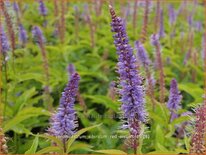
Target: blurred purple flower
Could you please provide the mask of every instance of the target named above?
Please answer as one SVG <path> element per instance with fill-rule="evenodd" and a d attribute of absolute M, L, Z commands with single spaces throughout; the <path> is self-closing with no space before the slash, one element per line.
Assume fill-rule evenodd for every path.
<path fill-rule="evenodd" d="M 26 44 L 27 40 L 27 33 L 22 24 L 19 24 L 19 40 L 24 46 Z"/>
<path fill-rule="evenodd" d="M 154 46 L 158 46 L 159 44 L 159 35 L 157 34 L 152 34 L 150 38 L 150 43 Z"/>
<path fill-rule="evenodd" d="M 125 21 L 129 16 L 131 13 L 131 7 L 129 3 L 128 3 L 125 9 L 125 13 L 124 17 Z"/>
<path fill-rule="evenodd" d="M 137 56 L 139 60 L 142 64 L 144 66 L 149 66 L 151 62 L 150 62 L 147 52 L 143 46 L 140 41 L 136 41 L 135 44 L 135 45 L 137 52 Z"/>
<path fill-rule="evenodd" d="M 160 38 L 164 37 L 165 33 L 164 32 L 164 20 L 163 13 L 163 9 L 161 9 L 160 12 L 160 24 L 159 33 L 159 37 L 162 37 Z"/>
<path fill-rule="evenodd" d="M 191 56 L 191 50 L 189 49 L 185 55 L 184 59 L 183 64 L 186 65 Z"/>
<path fill-rule="evenodd" d="M 160 92 L 160 96 L 159 96 L 161 104 L 162 103 L 164 103 L 165 97 L 165 84 L 164 75 L 164 71 L 163 67 L 164 67 L 161 54 L 161 47 L 159 39 L 159 35 L 155 34 L 152 34 L 150 38 L 150 40 L 151 44 L 155 47 L 156 57 L 156 62 L 157 68 L 159 71 L 159 80 Z"/>
<path fill-rule="evenodd" d="M 177 18 L 173 5 L 169 4 L 168 8 L 169 14 L 169 21 L 170 25 L 173 25 L 176 21 L 176 16 Z"/>
<path fill-rule="evenodd" d="M 56 113 L 53 115 L 51 123 L 51 127 L 49 129 L 49 133 L 52 135 L 60 137 L 62 139 L 67 139 L 71 137 L 75 132 L 76 127 L 78 126 L 76 118 L 76 112 L 74 108 L 75 97 L 77 93 L 78 89 L 79 79 L 80 81 L 80 76 L 76 73 L 74 73 L 71 77 L 70 81 L 69 82 L 65 88 L 61 98 L 59 107 Z"/>
<path fill-rule="evenodd" d="M 67 68 L 69 74 L 71 78 L 72 74 L 73 75 L 74 72 L 75 74 L 75 68 L 73 64 L 69 64 Z"/>
<path fill-rule="evenodd" d="M 177 112 L 176 114 L 177 110 L 180 108 L 180 103 L 182 99 L 182 96 L 179 91 L 178 88 L 176 79 L 172 79 L 170 86 L 170 92 L 169 99 L 167 103 L 167 106 L 171 113 L 171 117 L 170 121 L 171 121 L 178 117 Z"/>
<path fill-rule="evenodd" d="M 45 41 L 45 39 L 43 35 L 42 31 L 38 26 L 34 26 L 32 30 L 32 34 L 35 41 L 39 44 L 46 42 Z"/>
<path fill-rule="evenodd" d="M 4 31 L 3 27 L 0 25 L 0 37 L 1 41 L 0 41 L 3 54 L 4 53 L 5 53 L 10 50 L 10 45 L 9 44 L 8 37 L 7 37 L 5 32 Z"/>
<path fill-rule="evenodd" d="M 42 16 L 46 16 L 48 11 L 47 10 L 47 9 L 43 1 L 44 0 L 39 0 L 39 12 Z"/>
<path fill-rule="evenodd" d="M 177 125 L 177 138 L 184 138 L 185 134 L 186 128 L 188 125 L 191 125 L 191 121 L 186 121 L 184 122 L 179 125 Z M 181 118 L 182 116 L 186 116 L 190 117 L 194 114 L 192 112 L 188 111 L 181 114 Z"/>
<path fill-rule="evenodd" d="M 190 26 L 194 25 L 193 24 L 193 15 L 194 14 L 190 13 L 187 20 L 188 20 L 189 27 Z"/>
<path fill-rule="evenodd" d="M 13 8 L 17 14 L 19 11 L 19 7 L 17 2 L 14 2 L 13 4 Z"/>
<path fill-rule="evenodd" d="M 204 61 L 206 53 L 205 48 L 205 40 L 206 42 L 205 37 L 205 33 L 202 38 L 202 47 L 201 54 Z"/>
<path fill-rule="evenodd" d="M 202 22 L 201 21 L 197 21 L 195 24 L 195 27 L 197 31 L 201 31 L 203 27 L 202 24 Z"/>

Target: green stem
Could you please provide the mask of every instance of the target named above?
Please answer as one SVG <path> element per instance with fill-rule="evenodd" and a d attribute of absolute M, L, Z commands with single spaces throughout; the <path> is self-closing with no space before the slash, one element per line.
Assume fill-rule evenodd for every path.
<path fill-rule="evenodd" d="M 6 60 L 4 55 L 4 62 L 5 62 L 4 66 L 5 74 L 4 73 L 5 77 L 5 92 L 4 101 L 5 99 L 4 104 L 5 102 L 4 107 L 3 118 L 5 118 L 7 107 L 7 96 L 8 92 L 7 85 L 8 78 L 7 71 L 7 65 Z"/>

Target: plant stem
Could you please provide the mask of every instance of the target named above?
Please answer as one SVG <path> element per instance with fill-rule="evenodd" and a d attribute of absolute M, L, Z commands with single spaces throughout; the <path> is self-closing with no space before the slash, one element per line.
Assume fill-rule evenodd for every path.
<path fill-rule="evenodd" d="M 7 86 L 8 77 L 7 72 L 7 65 L 5 55 L 4 57 L 4 63 L 5 61 L 4 67 L 5 75 L 4 73 L 5 77 L 5 90 L 4 103 L 4 109 L 3 118 L 5 118 L 7 107 L 7 95 L 8 91 Z"/>
<path fill-rule="evenodd" d="M 137 19 L 136 21 L 137 12 L 138 0 L 135 0 L 134 5 L 133 19 L 133 24 L 134 38 L 136 35 L 136 30 L 135 32 L 136 27 L 136 23 Z"/>

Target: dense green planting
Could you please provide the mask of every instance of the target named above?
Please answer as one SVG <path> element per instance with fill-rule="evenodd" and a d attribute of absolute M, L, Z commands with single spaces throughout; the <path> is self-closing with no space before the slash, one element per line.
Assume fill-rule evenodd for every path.
<path fill-rule="evenodd" d="M 77 129 L 79 137 L 73 137 L 69 139 L 66 149 L 66 153 L 133 153 L 133 150 L 127 148 L 125 137 L 129 136 L 129 131 L 121 129 L 123 122 L 121 118 L 122 114 L 120 108 L 121 104 L 117 90 L 119 81 L 118 77 L 117 68 L 118 56 L 115 48 L 110 25 L 111 21 L 111 17 L 108 6 L 110 2 L 103 2 L 101 8 L 101 13 L 94 8 L 101 4 L 97 3 L 79 1 L 75 2 L 62 2 L 57 0 L 59 14 L 55 15 L 54 1 L 44 0 L 45 4 L 48 10 L 47 16 L 40 15 L 38 11 L 39 3 L 35 1 L 30 3 L 22 1 L 18 2 L 20 9 L 19 17 L 20 21 L 26 30 L 28 37 L 27 43 L 24 45 L 17 39 L 19 32 L 17 15 L 13 9 L 13 4 L 7 6 L 7 10 L 11 17 L 16 38 L 16 47 L 12 54 L 12 48 L 8 51 L 5 58 L 1 52 L 2 70 L 2 82 L 1 102 L 0 107 L 2 112 L 3 120 L 2 128 L 7 140 L 8 152 L 13 154 L 34 153 L 62 152 L 63 145 L 59 139 L 45 134 L 50 126 L 49 122 L 52 115 L 56 110 L 59 105 L 61 94 L 68 82 L 69 75 L 67 68 L 68 64 L 73 64 L 76 70 L 80 76 L 79 91 L 76 98 L 75 107 L 76 108 L 79 127 Z M 155 78 L 154 95 L 156 106 L 154 110 L 149 94 L 145 95 L 146 110 L 148 114 L 147 121 L 142 127 L 143 134 L 140 137 L 137 153 L 189 153 L 191 138 L 194 131 L 195 115 L 194 109 L 203 102 L 204 74 L 204 52 L 202 43 L 203 42 L 204 25 L 199 29 L 196 22 L 203 22 L 205 18 L 203 2 L 199 1 L 195 4 L 196 1 L 188 1 L 177 16 L 173 26 L 169 22 L 168 5 L 173 4 L 176 14 L 180 9 L 182 4 L 183 6 L 185 1 L 173 2 L 160 2 L 160 6 L 163 10 L 164 34 L 160 39 L 165 85 L 165 103 L 159 103 L 160 88 L 159 85 L 159 70 L 157 66 L 157 60 L 155 52 L 155 47 L 150 44 L 150 35 L 158 33 L 159 29 L 155 30 L 156 6 L 156 1 L 149 5 L 149 11 L 147 27 L 146 40 L 143 44 L 152 62 L 150 69 Z M 117 15 L 125 20 L 126 27 L 129 38 L 130 45 L 134 46 L 135 40 L 141 40 L 144 17 L 144 2 L 140 3 L 137 8 L 136 23 L 135 30 L 133 27 L 133 22 L 134 2 L 124 2 L 114 1 L 113 6 Z M 174 78 L 177 80 L 179 89 L 182 95 L 181 107 L 178 111 L 179 117 L 170 122 L 170 111 L 167 107 L 168 97 L 169 99 L 170 81 Z M 42 52 L 37 41 L 32 35 L 32 30 L 33 26 L 39 26 L 41 29 L 45 38 L 44 46 L 47 55 L 48 63 L 49 81 L 45 76 L 44 58 L 42 56 Z M 147 89 L 146 74 L 143 67 L 139 64 L 138 70 L 143 79 L 143 88 Z M 1 24 L 9 38 L 8 26 L 2 16 Z M 62 20 L 62 8 L 61 3 L 64 3 L 65 21 Z M 189 17 L 193 11 L 192 20 L 192 25 L 188 24 Z M 49 94 L 45 93 L 45 86 L 49 86 Z M 47 108 L 49 103 L 53 105 L 52 110 Z M 193 113 L 188 116 L 182 113 L 189 112 Z M 56 146 L 52 145 L 52 141 L 59 145 Z M 178 130 L 183 128 L 183 133 Z M 113 81 L 115 86 L 111 87 Z M 61 28 L 58 29 L 58 23 Z M 133 54 L 136 55 L 136 49 Z"/>

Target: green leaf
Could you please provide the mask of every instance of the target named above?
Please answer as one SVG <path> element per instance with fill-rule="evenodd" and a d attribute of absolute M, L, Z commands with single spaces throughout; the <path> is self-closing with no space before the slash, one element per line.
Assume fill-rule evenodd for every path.
<path fill-rule="evenodd" d="M 90 127 L 84 128 L 80 130 L 71 137 L 69 139 L 67 142 L 66 147 L 67 145 L 66 153 L 70 152 L 70 148 L 73 142 L 82 134 L 88 131 L 101 125 L 102 124 L 97 124 L 99 125 L 95 125 Z"/>
<path fill-rule="evenodd" d="M 183 154 L 188 154 L 189 152 L 189 151 L 181 148 L 177 148 L 175 149 L 176 153 L 176 154 L 185 153 Z"/>
<path fill-rule="evenodd" d="M 6 123 L 3 127 L 4 132 L 8 131 L 9 130 L 17 124 L 31 117 L 36 117 L 40 115 L 45 115 L 50 116 L 50 112 L 46 111 L 45 109 L 41 108 L 29 107 L 31 108 L 25 108 L 21 111 L 13 118 Z"/>
<path fill-rule="evenodd" d="M 60 148 L 56 146 L 50 146 L 45 148 L 44 148 L 37 152 L 35 153 L 37 154 L 41 154 L 53 152 L 62 153 L 61 148 Z"/>
<path fill-rule="evenodd" d="M 37 94 L 37 93 L 34 87 L 32 87 L 32 88 L 24 92 L 22 95 L 18 97 L 14 106 L 14 108 L 16 111 L 17 112 L 22 109 L 25 104 L 29 102 L 27 101 L 31 98 L 33 98 L 31 97 Z"/>
<path fill-rule="evenodd" d="M 128 154 L 120 150 L 113 149 L 109 149 L 107 150 L 97 150 L 93 151 L 96 152 L 106 154 Z"/>
<path fill-rule="evenodd" d="M 39 140 L 38 136 L 36 136 L 30 149 L 25 152 L 25 154 L 34 154 L 36 152 L 38 145 Z"/>
<path fill-rule="evenodd" d="M 83 149 L 88 151 L 92 151 L 92 149 L 90 148 L 94 147 L 88 144 L 82 143 L 76 143 L 74 144 L 70 147 L 70 148 L 68 153 L 75 150 Z"/>
<path fill-rule="evenodd" d="M 173 120 L 171 123 L 172 126 L 183 123 L 184 122 L 189 121 L 192 119 L 188 116 L 183 116 L 179 117 Z"/>
<path fill-rule="evenodd" d="M 188 152 L 190 151 L 190 140 L 189 139 L 186 135 L 185 133 L 184 138 L 184 143 Z"/>
<path fill-rule="evenodd" d="M 43 135 L 39 135 L 39 137 L 45 138 L 49 139 L 54 142 L 59 146 L 57 147 L 61 147 L 59 148 L 63 150 L 63 144 L 61 140 L 54 136 L 48 135 L 49 134 L 45 134 Z"/>
<path fill-rule="evenodd" d="M 24 125 L 22 124 L 18 124 L 11 128 L 11 130 L 12 130 L 16 133 L 20 134 L 24 134 L 28 135 L 33 134 L 29 131 L 31 130 L 26 129 Z"/>
<path fill-rule="evenodd" d="M 84 96 L 93 100 L 93 102 L 101 104 L 103 104 L 108 108 L 110 108 L 115 111 L 118 111 L 119 106 L 118 102 L 115 102 L 108 97 L 107 96 L 99 95 L 84 95 Z"/>
<path fill-rule="evenodd" d="M 159 123 L 160 124 L 165 124 L 165 123 L 164 119 L 157 114 L 153 112 L 150 112 L 150 119 L 151 117 L 154 121 Z"/>
<path fill-rule="evenodd" d="M 164 146 L 159 143 L 156 144 L 157 148 L 156 149 L 161 151 L 164 152 L 168 151 Z"/>
<path fill-rule="evenodd" d="M 157 144 L 165 145 L 164 144 L 164 132 L 160 126 L 158 124 L 156 127 L 156 140 L 155 138 L 156 143 Z M 156 145 L 156 146 L 157 147 L 159 146 Z"/>
<path fill-rule="evenodd" d="M 197 84 L 189 83 L 183 83 L 185 84 L 181 83 L 183 84 L 178 84 L 180 90 L 182 90 L 186 92 L 192 96 L 196 101 L 197 102 L 201 102 L 202 100 L 202 98 L 200 94 L 203 94 L 203 89 L 199 86 Z M 191 89 L 192 87 L 192 91 L 190 91 Z"/>
<path fill-rule="evenodd" d="M 42 83 L 44 80 L 44 76 L 43 78 L 42 74 L 36 73 L 25 73 L 27 74 L 22 74 L 17 77 L 17 81 L 20 82 L 28 80 L 32 80 L 33 79 Z"/>

